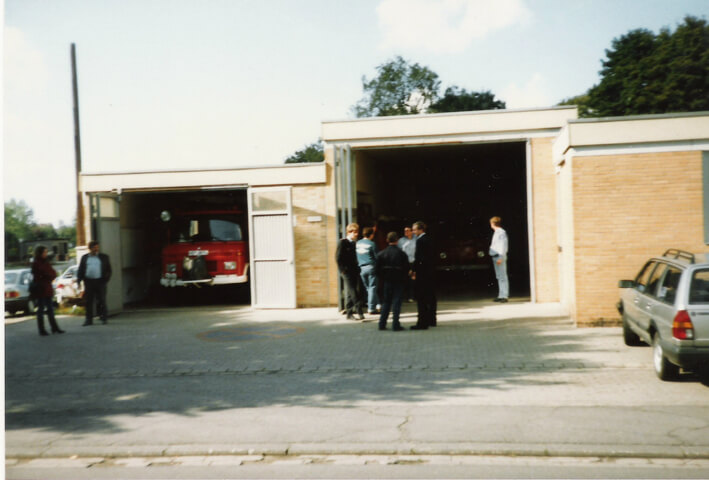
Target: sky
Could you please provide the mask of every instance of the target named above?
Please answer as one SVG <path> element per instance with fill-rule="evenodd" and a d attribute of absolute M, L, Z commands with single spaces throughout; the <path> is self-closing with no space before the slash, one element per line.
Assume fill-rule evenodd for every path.
<path fill-rule="evenodd" d="M 71 79 L 70 44 L 76 44 L 77 55 L 83 170 L 89 173 L 235 167 L 282 164 L 290 154 L 319 139 L 322 121 L 352 118 L 351 108 L 362 96 L 362 77 L 374 78 L 377 66 L 399 55 L 437 72 L 443 89 L 452 85 L 475 91 L 490 90 L 510 108 L 549 107 L 589 89 L 599 81 L 598 71 L 612 40 L 635 28 L 675 28 L 687 14 L 709 19 L 709 0 L 138 0 L 5 0 L 2 73 L 3 95 L 3 198 L 26 201 L 38 223 L 70 224 L 75 217 L 74 142 Z"/>

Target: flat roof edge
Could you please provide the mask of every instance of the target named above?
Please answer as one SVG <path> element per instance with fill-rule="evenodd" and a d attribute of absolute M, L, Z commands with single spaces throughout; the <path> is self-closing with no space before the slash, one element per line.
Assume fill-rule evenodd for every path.
<path fill-rule="evenodd" d="M 143 170 L 125 171 L 86 172 L 80 172 L 80 176 L 98 176 L 121 175 L 152 174 L 169 173 L 183 173 L 206 172 L 210 173 L 215 172 L 227 172 L 247 170 L 270 169 L 284 169 L 310 167 L 324 165 L 326 162 L 304 162 L 302 163 L 278 164 L 270 165 L 252 166 L 229 168 L 225 168 L 175 169 Z"/>
<path fill-rule="evenodd" d="M 577 109 L 577 106 L 573 105 L 571 106 L 537 107 L 529 108 L 505 109 L 498 109 L 454 112 L 434 113 L 429 113 L 406 115 L 381 116 L 346 119 L 340 119 L 324 120 L 320 122 L 323 124 L 359 122 L 399 120 L 407 118 L 413 119 L 418 118 L 443 117 L 448 116 L 488 115 L 493 114 L 498 115 L 508 113 L 514 113 L 531 112 L 564 110 Z"/>
<path fill-rule="evenodd" d="M 709 111 L 698 111 L 696 112 L 682 112 L 658 114 L 648 114 L 624 116 L 602 117 L 588 117 L 568 120 L 568 123 L 572 124 L 581 123 L 596 123 L 611 122 L 634 121 L 642 120 L 665 119 L 696 117 L 709 116 Z"/>

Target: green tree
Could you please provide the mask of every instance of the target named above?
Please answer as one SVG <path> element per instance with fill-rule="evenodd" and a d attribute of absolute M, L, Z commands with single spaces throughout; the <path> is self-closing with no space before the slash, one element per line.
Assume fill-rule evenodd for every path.
<path fill-rule="evenodd" d="M 476 92 L 472 91 L 469 92 L 456 86 L 447 87 L 443 96 L 430 105 L 427 112 L 432 113 L 454 112 L 465 111 L 476 111 L 498 109 L 505 109 L 506 105 L 504 101 L 495 99 L 495 95 L 489 91 Z"/>
<path fill-rule="evenodd" d="M 324 161 L 323 144 L 319 139 L 318 141 L 304 147 L 304 149 L 297 151 L 285 160 L 285 164 L 294 163 L 315 163 Z"/>
<path fill-rule="evenodd" d="M 19 259 L 20 254 L 19 247 L 21 241 L 33 240 L 33 228 L 35 224 L 33 211 L 24 201 L 12 199 L 8 202 L 5 202 L 4 209 L 5 247 L 5 261 L 14 260 Z"/>
<path fill-rule="evenodd" d="M 586 116 L 611 116 L 709 110 L 709 26 L 705 20 L 687 16 L 673 33 L 666 27 L 657 35 L 647 29 L 636 29 L 612 41 L 612 49 L 606 50 L 606 59 L 602 61 L 601 82 L 589 90 Z"/>
<path fill-rule="evenodd" d="M 370 79 L 362 77 L 364 96 L 352 109 L 356 117 L 386 116 L 416 114 L 424 112 L 428 106 L 436 100 L 440 86 L 437 74 L 428 68 L 417 63 L 411 64 L 399 55 L 393 59 L 377 67 L 377 77 Z"/>
<path fill-rule="evenodd" d="M 589 102 L 589 96 L 587 92 L 583 94 L 579 95 L 562 100 L 558 105 L 562 106 L 569 105 L 573 105 L 578 107 L 578 112 L 580 117 L 590 117 L 588 102 Z"/>

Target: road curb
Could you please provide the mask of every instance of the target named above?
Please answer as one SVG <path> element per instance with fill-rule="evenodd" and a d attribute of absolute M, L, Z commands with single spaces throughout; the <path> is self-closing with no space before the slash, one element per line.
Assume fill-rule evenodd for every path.
<path fill-rule="evenodd" d="M 111 458 L 205 456 L 253 455 L 270 456 L 344 455 L 351 456 L 374 455 L 470 456 L 552 457 L 646 458 L 683 459 L 709 459 L 709 446 L 625 445 L 571 444 L 435 443 L 424 444 L 408 443 L 365 444 L 355 443 L 332 444 L 310 443 L 283 444 L 275 444 L 227 445 L 144 445 L 76 447 L 64 446 L 52 446 L 42 449 L 34 447 L 6 447 L 6 459 L 15 459 L 91 457 Z"/>

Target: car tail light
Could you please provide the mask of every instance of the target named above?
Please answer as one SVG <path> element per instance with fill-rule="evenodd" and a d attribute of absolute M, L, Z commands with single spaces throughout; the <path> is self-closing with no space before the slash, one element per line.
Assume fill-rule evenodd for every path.
<path fill-rule="evenodd" d="M 11 290 L 5 292 L 5 298 L 16 298 L 20 296 L 20 293 L 17 291 Z"/>
<path fill-rule="evenodd" d="M 685 309 L 677 312 L 673 322 L 672 331 L 673 337 L 682 340 L 690 340 L 694 338 L 694 331 L 692 322 L 688 313 Z"/>

